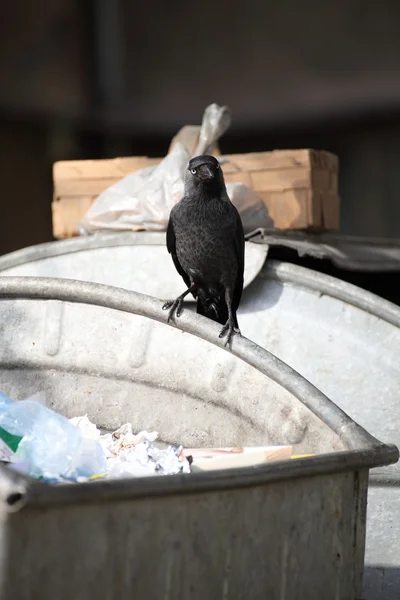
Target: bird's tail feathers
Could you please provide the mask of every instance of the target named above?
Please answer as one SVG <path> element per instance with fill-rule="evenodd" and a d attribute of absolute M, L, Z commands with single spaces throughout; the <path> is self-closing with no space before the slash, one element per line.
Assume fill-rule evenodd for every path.
<path fill-rule="evenodd" d="M 225 302 L 223 298 L 215 299 L 216 298 L 206 300 L 199 297 L 197 301 L 197 313 L 223 325 L 227 322 L 228 318 L 228 310 Z M 236 315 L 234 315 L 235 322 L 235 326 L 238 327 L 237 322 Z"/>

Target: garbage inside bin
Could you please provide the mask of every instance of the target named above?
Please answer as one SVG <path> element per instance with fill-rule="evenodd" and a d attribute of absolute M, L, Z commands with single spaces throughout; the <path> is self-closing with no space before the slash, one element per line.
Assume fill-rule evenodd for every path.
<path fill-rule="evenodd" d="M 101 478 L 113 479 L 157 475 L 165 475 L 258 465 L 265 462 L 295 458 L 292 454 L 292 446 L 276 446 L 225 448 L 197 448 L 184 450 L 182 446 L 161 448 L 154 445 L 159 433 L 155 431 L 141 431 L 135 434 L 130 423 L 126 423 L 112 433 L 102 433 L 86 415 L 68 419 L 46 407 L 42 394 L 40 402 L 33 400 L 37 395 L 16 403 L 4 394 L 0 392 L 0 460 L 13 470 L 53 483 L 92 481 Z"/>
<path fill-rule="evenodd" d="M 52 483 L 72 481 L 79 482 L 104 477 L 112 479 L 120 477 L 141 476 L 156 474 L 173 474 L 190 471 L 189 461 L 182 453 L 182 448 L 169 447 L 165 449 L 156 448 L 152 443 L 157 437 L 157 432 L 143 431 L 134 436 L 131 424 L 126 424 L 113 433 L 101 434 L 100 430 L 85 416 L 68 419 L 31 398 L 16 403 L 1 392 L 0 397 L 0 438 L 4 447 L 1 460 L 8 463 L 9 468 Z"/>
<path fill-rule="evenodd" d="M 135 476 L 164 475 L 190 472 L 190 462 L 182 455 L 182 447 L 169 446 L 165 449 L 158 448 L 152 443 L 159 437 L 157 432 L 142 431 L 135 435 L 132 430 L 132 424 L 126 423 L 114 432 L 100 435 L 99 441 L 107 459 L 107 478 L 111 479 Z M 91 422 L 85 417 L 89 423 Z"/>
<path fill-rule="evenodd" d="M 291 446 L 272 446 L 268 447 L 227 448 L 209 449 L 184 449 L 185 456 L 190 456 L 192 460 L 191 471 L 208 471 L 226 468 L 255 466 L 261 464 L 266 461 L 268 462 L 293 458 Z"/>
<path fill-rule="evenodd" d="M 0 436 L 6 445 L 10 445 L 10 438 L 15 444 L 16 438 L 20 438 L 15 447 L 14 456 L 10 457 L 10 467 L 25 472 L 33 477 L 42 478 L 49 481 L 66 479 L 77 480 L 82 477 L 89 477 L 107 469 L 107 465 L 104 453 L 98 441 L 85 435 L 66 418 L 58 414 L 31 397 L 16 403 L 6 395 L 0 392 Z"/>

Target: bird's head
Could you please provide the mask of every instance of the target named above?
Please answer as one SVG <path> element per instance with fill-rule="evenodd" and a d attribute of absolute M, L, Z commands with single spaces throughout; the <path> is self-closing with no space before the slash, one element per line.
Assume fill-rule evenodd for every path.
<path fill-rule="evenodd" d="M 201 155 L 191 159 L 188 164 L 187 174 L 185 179 L 187 184 L 193 189 L 193 187 L 202 187 L 208 189 L 219 189 L 224 186 L 224 180 L 221 168 L 218 160 L 214 156 L 206 155 Z"/>

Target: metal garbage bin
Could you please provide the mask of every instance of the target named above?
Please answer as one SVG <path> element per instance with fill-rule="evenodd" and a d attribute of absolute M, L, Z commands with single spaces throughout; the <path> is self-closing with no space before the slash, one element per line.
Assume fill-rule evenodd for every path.
<path fill-rule="evenodd" d="M 242 333 L 289 364 L 321 390 L 352 417 L 380 439 L 400 444 L 400 420 L 398 406 L 400 382 L 400 368 L 397 358 L 400 352 L 400 309 L 391 303 L 346 282 L 292 264 L 265 260 L 267 246 L 247 242 L 245 288 L 239 312 Z M 175 297 L 182 289 L 182 283 L 165 248 L 165 233 L 104 233 L 35 246 L 0 257 L 0 274 L 7 275 L 75 278 L 131 289 L 164 298 Z M 363 595 L 366 600 L 396 600 L 400 586 L 400 525 L 399 492 L 400 470 L 398 464 L 371 476 L 370 502 L 367 527 L 366 574 Z M 221 377 L 229 378 L 229 365 Z"/>
<path fill-rule="evenodd" d="M 69 416 L 85 413 L 99 425 L 111 428 L 128 420 L 137 426 L 157 429 L 163 441 L 195 445 L 291 443 L 297 451 L 315 452 L 318 456 L 226 471 L 71 485 L 49 486 L 2 469 L 0 473 L 0 596 L 2 600 L 61 600 L 155 598 L 221 598 L 346 600 L 361 597 L 367 497 L 369 469 L 398 461 L 398 450 L 375 439 L 304 378 L 267 351 L 244 338 L 234 337 L 231 354 L 223 349 L 218 325 L 186 310 L 173 328 L 168 326 L 158 300 L 134 292 L 91 283 L 51 279 L 1 277 L 0 282 L 0 321 L 2 325 L 0 352 L 0 388 L 17 399 L 43 388 L 51 406 Z"/>
<path fill-rule="evenodd" d="M 400 352 L 400 308 L 385 300 L 357 287 L 329 276 L 298 266 L 275 261 L 264 263 L 267 247 L 247 241 L 245 288 L 239 312 L 239 319 L 242 333 L 289 364 L 333 400 L 354 419 L 380 439 L 400 444 L 400 420 L 398 406 L 400 383 L 400 366 L 397 358 Z M 165 248 L 165 233 L 104 233 L 35 246 L 0 257 L 0 275 L 67 277 L 114 285 L 164 298 L 176 297 L 182 290 L 182 280 L 176 272 Z M 400 583 L 400 466 L 396 465 L 380 471 L 370 479 L 370 501 L 367 526 L 366 573 L 363 597 L 367 600 L 397 600 Z M 229 363 L 221 377 L 229 378 Z"/>

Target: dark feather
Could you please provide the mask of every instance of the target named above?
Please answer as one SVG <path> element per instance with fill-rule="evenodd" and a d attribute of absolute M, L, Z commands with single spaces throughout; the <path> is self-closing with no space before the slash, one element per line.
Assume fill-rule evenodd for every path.
<path fill-rule="evenodd" d="M 167 247 L 168 251 L 171 255 L 176 269 L 179 274 L 183 279 L 187 287 L 191 286 L 190 285 L 190 279 L 181 266 L 177 257 L 176 252 L 176 240 L 173 225 L 172 219 L 170 218 L 168 223 L 167 232 Z"/>
<path fill-rule="evenodd" d="M 228 343 L 235 330 L 239 328 L 236 314 L 242 295 L 245 252 L 244 232 L 240 216 L 227 194 L 222 171 L 216 158 L 211 156 L 199 156 L 191 159 L 185 178 L 185 194 L 181 201 L 172 208 L 167 230 L 167 247 L 176 268 L 188 288 L 194 289 L 193 295 L 197 300 L 197 313 L 224 325 L 220 335 L 228 334 Z M 175 301 L 174 306 L 179 306 L 185 296 L 185 292 Z M 165 307 L 172 306 L 168 302 Z"/>
<path fill-rule="evenodd" d="M 235 312 L 235 314 L 239 306 L 242 294 L 243 288 L 244 263 L 245 259 L 245 245 L 243 225 L 239 214 L 236 208 L 234 206 L 236 213 L 236 233 L 234 237 L 234 242 L 235 250 L 239 265 L 238 274 L 234 290 L 232 306 Z"/>
<path fill-rule="evenodd" d="M 225 324 L 228 319 L 228 311 L 226 303 L 224 297 L 206 297 L 200 292 L 197 301 L 197 313 L 223 325 Z M 236 327 L 238 327 L 236 319 Z"/>

